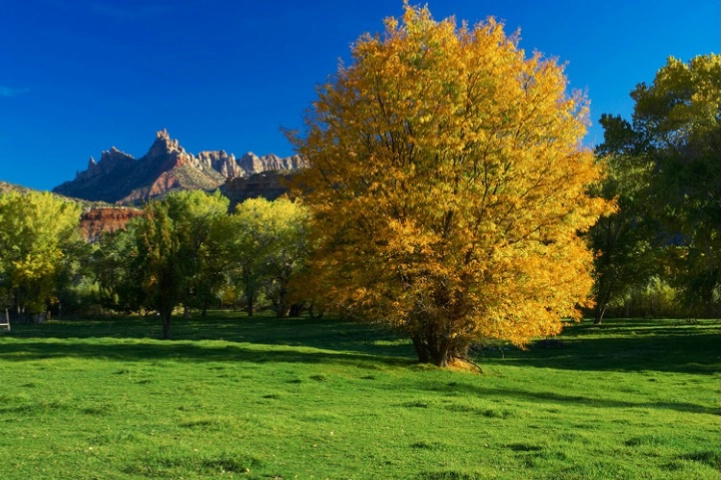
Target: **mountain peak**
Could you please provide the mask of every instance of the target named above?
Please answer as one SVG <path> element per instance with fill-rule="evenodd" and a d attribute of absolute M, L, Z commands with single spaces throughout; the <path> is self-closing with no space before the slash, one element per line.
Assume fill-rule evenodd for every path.
<path fill-rule="evenodd" d="M 260 157 L 248 151 L 240 160 L 222 150 L 200 152 L 197 156 L 187 152 L 176 139 L 172 139 L 166 128 L 156 132 L 155 139 L 147 153 L 138 160 L 114 147 L 102 153 L 100 161 L 89 160 L 87 170 L 77 173 L 75 180 L 64 183 L 54 188 L 54 192 L 77 198 L 122 203 L 130 203 L 154 197 L 175 189 L 203 189 L 208 190 L 216 188 L 230 178 L 247 177 L 257 173 L 271 171 L 287 172 L 307 166 L 298 156 L 283 158 L 270 154 Z"/>
<path fill-rule="evenodd" d="M 153 157 L 170 154 L 176 152 L 181 153 L 185 153 L 184 148 L 179 144 L 178 140 L 171 138 L 167 130 L 165 129 L 156 132 L 156 138 L 146 156 Z"/>

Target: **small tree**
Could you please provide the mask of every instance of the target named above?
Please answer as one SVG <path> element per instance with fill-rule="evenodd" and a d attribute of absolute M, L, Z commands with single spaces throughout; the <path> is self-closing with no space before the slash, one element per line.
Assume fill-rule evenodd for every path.
<path fill-rule="evenodd" d="M 267 270 L 269 278 L 266 290 L 266 295 L 273 303 L 278 317 L 288 317 L 292 307 L 290 299 L 291 279 L 302 267 L 309 253 L 309 226 L 310 220 L 309 213 L 302 203 L 281 198 L 272 202 L 271 214 L 266 223 L 266 234 L 270 240 L 267 255 Z"/>
<path fill-rule="evenodd" d="M 188 281 L 191 274 L 190 251 L 188 244 L 182 242 L 170 213 L 170 205 L 166 202 L 159 201 L 147 203 L 142 222 L 138 230 L 138 238 L 139 264 L 143 269 L 142 287 L 145 294 L 143 301 L 144 306 L 157 311 L 162 319 L 162 339 L 169 339 L 171 319 L 173 311 L 182 301 L 187 290 Z"/>
<path fill-rule="evenodd" d="M 243 293 L 246 311 L 249 316 L 254 316 L 256 304 L 266 277 L 266 254 L 268 239 L 262 235 L 265 227 L 264 222 L 270 203 L 264 199 L 258 199 L 250 199 L 236 206 L 236 210 L 230 220 L 231 229 L 230 234 L 231 239 L 228 255 L 231 262 L 231 275 L 235 283 L 239 285 Z"/>
<path fill-rule="evenodd" d="M 353 48 L 353 64 L 340 68 L 334 81 L 320 88 L 308 118 L 306 133 L 293 138 L 298 151 L 311 166 L 299 179 L 313 214 L 318 249 L 312 263 L 328 298 L 350 315 L 398 327 L 411 337 L 420 361 L 444 366 L 455 357 L 464 357 L 470 344 L 485 338 L 507 339 L 520 346 L 535 336 L 554 335 L 562 329 L 561 317 L 579 318 L 577 306 L 590 304 L 592 254 L 577 232 L 587 230 L 608 207 L 608 201 L 587 195 L 588 186 L 601 178 L 592 154 L 579 145 L 585 132 L 586 100 L 578 92 L 568 97 L 562 67 L 536 54 L 527 59 L 514 38 L 505 37 L 502 26 L 492 19 L 471 29 L 465 26 L 457 29 L 454 19 L 435 22 L 427 9 L 407 6 L 402 21 L 388 18 L 384 36 L 362 35 Z"/>

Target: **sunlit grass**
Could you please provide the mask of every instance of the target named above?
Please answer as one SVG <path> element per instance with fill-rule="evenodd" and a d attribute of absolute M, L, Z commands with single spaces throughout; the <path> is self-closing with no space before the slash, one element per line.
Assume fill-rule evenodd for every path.
<path fill-rule="evenodd" d="M 159 321 L 138 319 L 53 322 L 41 325 L 16 325 L 12 333 L 0 337 L 0 479 L 258 478 L 405 479 L 719 479 L 719 325 L 717 321 L 611 321 L 599 328 L 586 323 L 570 326 L 560 340 L 525 350 L 484 350 L 477 359 L 485 373 L 478 375 L 416 365 L 410 343 L 389 333 L 336 320 L 249 318 L 221 313 L 204 319 L 177 320 L 172 332 L 176 341 L 159 341 Z"/>

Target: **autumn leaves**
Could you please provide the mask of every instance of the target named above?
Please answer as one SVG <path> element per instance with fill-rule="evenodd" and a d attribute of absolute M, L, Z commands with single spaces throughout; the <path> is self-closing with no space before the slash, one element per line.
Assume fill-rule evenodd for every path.
<path fill-rule="evenodd" d="M 294 139 L 299 152 L 312 165 L 300 179 L 309 191 L 304 200 L 315 214 L 318 247 L 314 263 L 318 275 L 330 288 L 332 301 L 357 316 L 383 322 L 405 330 L 413 339 L 420 359 L 444 366 L 453 356 L 462 356 L 470 344 L 487 337 L 504 338 L 521 345 L 534 336 L 558 333 L 562 317 L 579 317 L 578 306 L 588 304 L 592 255 L 578 232 L 588 229 L 611 204 L 588 195 L 587 187 L 601 178 L 591 152 L 579 147 L 585 131 L 586 101 L 579 93 L 568 97 L 562 67 L 537 55 L 527 60 L 514 39 L 505 36 L 502 26 L 490 20 L 473 28 L 457 27 L 452 19 L 435 22 L 427 8 L 407 7 L 402 21 L 388 19 L 384 36 L 362 36 L 353 48 L 353 64 L 340 70 L 335 81 L 323 87 L 308 119 L 306 133 Z"/>

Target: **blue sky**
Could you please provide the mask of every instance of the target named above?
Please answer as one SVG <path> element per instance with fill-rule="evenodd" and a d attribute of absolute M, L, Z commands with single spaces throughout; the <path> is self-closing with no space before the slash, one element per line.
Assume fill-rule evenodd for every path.
<path fill-rule="evenodd" d="M 40 189 L 51 189 L 85 168 L 90 155 L 98 159 L 102 151 L 114 146 L 138 158 L 148 150 L 156 131 L 165 128 L 190 152 L 221 149 L 240 155 L 248 151 L 286 155 L 294 153 L 279 128 L 300 128 L 304 111 L 315 98 L 315 87 L 336 71 L 339 59 L 349 60 L 350 44 L 363 33 L 381 31 L 384 17 L 401 15 L 403 0 L 253 0 L 6 0 L 0 8 L 0 180 Z M 604 113 L 631 115 L 633 104 L 628 94 L 638 82 L 649 82 L 670 55 L 687 61 L 698 54 L 719 53 L 721 15 L 718 0 L 611 0 L 603 1 L 561 0 L 427 0 L 428 5 L 436 20 L 452 15 L 473 24 L 491 15 L 505 22 L 507 33 L 521 28 L 521 47 L 530 52 L 537 50 L 568 63 L 566 71 L 572 88 L 585 90 L 591 101 L 593 123 Z M 595 124 L 584 142 L 589 145 L 602 141 L 602 130 Z"/>

